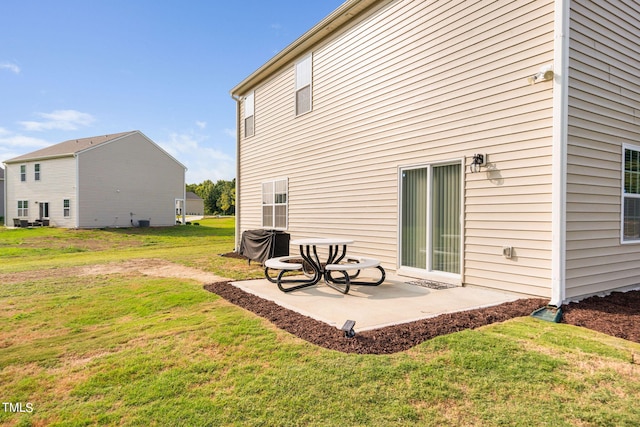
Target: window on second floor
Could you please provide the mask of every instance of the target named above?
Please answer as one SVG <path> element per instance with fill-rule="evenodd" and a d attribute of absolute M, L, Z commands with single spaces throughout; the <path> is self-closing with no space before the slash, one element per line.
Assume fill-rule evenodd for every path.
<path fill-rule="evenodd" d="M 35 181 L 39 181 L 40 179 L 40 169 L 41 171 L 40 164 L 38 163 L 34 165 L 34 170 L 35 172 L 34 177 Z"/>
<path fill-rule="evenodd" d="M 254 92 L 252 92 L 246 96 L 244 100 L 244 134 L 245 138 L 248 137 L 253 136 L 255 131 L 254 128 L 254 122 L 255 124 L 254 115 L 255 117 L 254 111 L 255 107 Z"/>
<path fill-rule="evenodd" d="M 20 181 L 25 183 L 27 175 L 26 169 L 26 165 L 21 165 L 20 168 Z"/>
<path fill-rule="evenodd" d="M 312 110 L 312 54 L 310 53 L 299 61 L 296 64 L 295 100 L 296 115 L 300 115 Z"/>

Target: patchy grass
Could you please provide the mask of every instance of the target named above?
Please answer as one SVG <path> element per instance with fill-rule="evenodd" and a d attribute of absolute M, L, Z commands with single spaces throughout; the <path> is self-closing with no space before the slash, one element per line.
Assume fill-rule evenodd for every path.
<path fill-rule="evenodd" d="M 205 270 L 225 277 L 234 278 L 261 277 L 263 271 L 254 263 L 249 269 L 246 261 L 217 256 L 234 250 L 234 218 L 210 218 L 199 220 L 200 226 L 188 226 L 137 228 L 125 228 L 97 230 L 72 230 L 51 228 L 13 229 L 0 228 L 0 257 L 3 261 L 0 265 L 0 274 L 28 270 L 44 270 L 145 258 L 157 258 Z"/>
<path fill-rule="evenodd" d="M 632 356 L 640 353 L 640 345 L 579 328 L 524 318 L 436 338 L 405 352 L 386 356 L 348 355 L 319 348 L 275 328 L 270 323 L 203 290 L 201 284 L 188 280 L 150 277 L 133 274 L 47 276 L 46 271 L 60 263 L 67 267 L 108 261 L 158 257 L 200 267 L 224 275 L 257 273 L 245 261 L 216 257 L 232 247 L 231 223 L 212 221 L 197 227 L 92 231 L 38 231 L 43 239 L 57 238 L 74 248 L 89 235 L 108 243 L 86 244 L 86 252 L 40 254 L 41 245 L 35 235 L 0 232 L 1 245 L 25 245 L 32 250 L 0 267 L 0 272 L 24 271 L 31 262 L 46 267 L 41 277 L 0 286 L 0 401 L 34 405 L 32 413 L 13 413 L 0 410 L 0 425 L 130 425 L 215 426 L 219 425 L 398 426 L 414 425 L 543 426 L 628 426 L 640 424 L 640 409 L 635 405 L 640 396 L 640 367 Z"/>

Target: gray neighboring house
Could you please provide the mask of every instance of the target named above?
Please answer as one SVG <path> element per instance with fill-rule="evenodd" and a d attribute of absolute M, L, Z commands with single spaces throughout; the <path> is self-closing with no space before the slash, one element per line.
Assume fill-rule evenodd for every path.
<path fill-rule="evenodd" d="M 48 219 L 51 226 L 74 228 L 128 227 L 142 225 L 167 226 L 176 224 L 176 206 L 184 206 L 185 192 L 185 166 L 179 162 L 138 130 L 127 132 L 70 140 L 5 161 L 6 199 L 6 224 L 12 227 L 14 218 L 31 222 Z"/>
<path fill-rule="evenodd" d="M 186 192 L 185 207 L 186 215 L 195 216 L 204 216 L 204 200 L 197 195 L 193 192 Z"/>

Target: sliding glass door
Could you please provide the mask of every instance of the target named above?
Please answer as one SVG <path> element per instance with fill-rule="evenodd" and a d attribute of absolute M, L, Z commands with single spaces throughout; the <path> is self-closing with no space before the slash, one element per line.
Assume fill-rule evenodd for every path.
<path fill-rule="evenodd" d="M 401 222 L 400 263 L 402 267 L 408 267 L 421 270 L 460 274 L 461 242 L 461 163 L 434 165 L 417 168 L 409 168 L 401 170 Z"/>

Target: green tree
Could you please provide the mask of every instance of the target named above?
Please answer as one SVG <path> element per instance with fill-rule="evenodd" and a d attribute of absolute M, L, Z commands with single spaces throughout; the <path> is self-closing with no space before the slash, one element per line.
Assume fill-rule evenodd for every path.
<path fill-rule="evenodd" d="M 232 181 L 218 180 L 215 184 L 210 180 L 206 180 L 199 184 L 186 184 L 186 191 L 192 191 L 204 200 L 204 210 L 206 215 L 221 214 L 227 215 L 235 213 L 235 177 Z"/>

